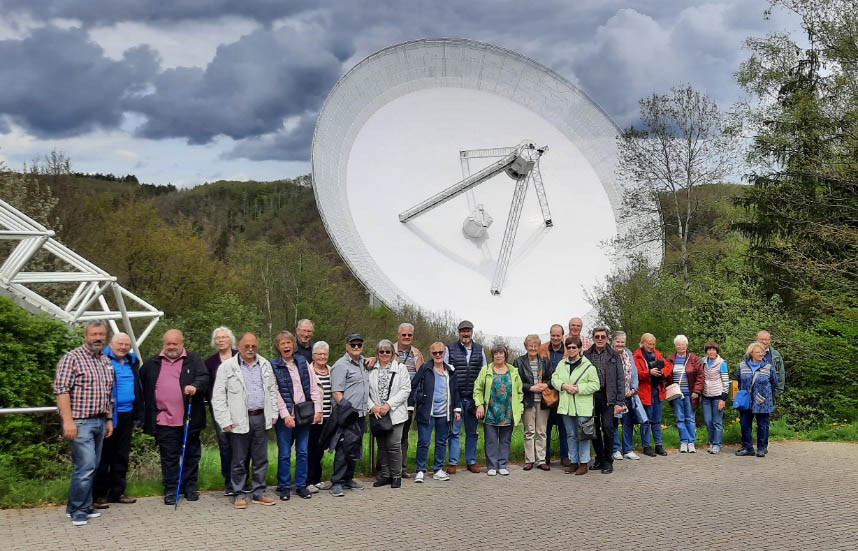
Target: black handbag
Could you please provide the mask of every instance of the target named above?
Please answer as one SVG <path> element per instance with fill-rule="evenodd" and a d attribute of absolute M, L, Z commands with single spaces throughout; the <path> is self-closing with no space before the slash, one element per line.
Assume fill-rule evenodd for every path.
<path fill-rule="evenodd" d="M 393 430 L 393 425 L 390 416 L 390 410 L 383 417 L 376 417 L 374 414 L 370 413 L 370 431 L 375 436 L 382 436 L 389 433 Z M 391 377 L 388 384 L 388 392 L 385 401 L 389 400 L 395 373 L 391 373 Z"/>
<path fill-rule="evenodd" d="M 315 414 L 315 407 L 313 401 L 305 401 L 294 405 L 293 415 L 295 422 L 295 426 L 306 426 L 312 424 Z"/>

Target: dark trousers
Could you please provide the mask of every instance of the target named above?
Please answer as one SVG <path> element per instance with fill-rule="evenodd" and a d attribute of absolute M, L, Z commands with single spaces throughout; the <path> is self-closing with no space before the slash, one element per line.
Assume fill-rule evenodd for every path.
<path fill-rule="evenodd" d="M 413 411 L 408 411 L 408 419 L 404 422 L 401 441 L 401 453 L 402 457 L 401 462 L 402 472 L 406 472 L 407 465 L 409 442 L 409 434 L 414 413 Z"/>
<path fill-rule="evenodd" d="M 546 463 L 550 463 L 552 455 L 551 447 L 553 427 L 557 426 L 559 438 L 558 441 L 558 451 L 560 459 L 564 459 L 569 457 L 566 429 L 561 415 L 558 414 L 555 407 L 550 412 L 546 429 Z"/>
<path fill-rule="evenodd" d="M 249 432 L 244 434 L 230 433 L 230 443 L 232 451 L 231 476 L 231 486 L 236 496 L 241 496 L 246 492 L 249 460 L 245 459 L 249 457 L 252 462 L 252 497 L 261 497 L 266 491 L 266 477 L 268 465 L 268 434 L 265 428 L 266 421 L 265 414 L 249 416 Z"/>
<path fill-rule="evenodd" d="M 155 438 L 159 448 L 161 461 L 162 481 L 164 487 L 165 495 L 175 492 L 177 482 L 184 430 L 184 426 L 174 427 L 156 425 Z M 201 453 L 200 430 L 191 430 L 188 434 L 184 459 L 182 480 L 180 492 L 197 491 L 198 467 Z"/>
<path fill-rule="evenodd" d="M 596 454 L 595 460 L 599 462 L 611 464 L 613 460 L 612 456 L 615 430 L 616 430 L 616 419 L 613 414 L 613 407 L 607 404 L 606 392 L 600 390 L 594 394 L 594 406 L 595 436 L 593 443 Z"/>
<path fill-rule="evenodd" d="M 752 429 L 753 422 L 756 417 L 757 423 L 757 445 L 758 449 L 766 450 L 768 445 L 769 435 L 769 428 L 770 414 L 766 413 L 755 413 L 749 411 L 740 411 L 740 419 L 742 448 L 746 449 L 753 450 Z"/>
<path fill-rule="evenodd" d="M 325 450 L 324 446 L 320 441 L 320 437 L 328 419 L 324 419 L 322 424 L 314 424 L 310 426 L 308 446 L 308 464 L 307 485 L 320 485 L 322 477 L 322 462 Z"/>
<path fill-rule="evenodd" d="M 93 495 L 94 499 L 105 498 L 111 501 L 115 501 L 125 493 L 133 427 L 132 412 L 124 412 L 117 415 L 117 423 L 110 438 L 104 439 L 100 461 L 95 476 L 93 486 Z"/>
<path fill-rule="evenodd" d="M 342 437 L 337 443 L 335 449 L 335 455 L 333 471 L 331 480 L 332 484 L 343 484 L 353 479 L 354 473 L 358 459 L 361 454 L 361 449 L 353 449 L 353 447 L 362 446 L 362 441 L 354 446 L 345 446 Z M 358 424 L 361 435 L 365 429 L 365 417 L 357 417 L 353 422 Z"/>

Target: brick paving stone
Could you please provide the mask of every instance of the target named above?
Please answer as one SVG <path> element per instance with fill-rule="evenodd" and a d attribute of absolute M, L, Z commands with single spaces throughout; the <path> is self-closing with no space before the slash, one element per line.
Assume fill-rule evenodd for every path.
<path fill-rule="evenodd" d="M 734 457 L 731 448 L 718 456 L 701 453 L 617 461 L 612 476 L 594 472 L 582 477 L 566 475 L 555 465 L 549 473 L 512 466 L 510 477 L 493 477 L 461 471 L 446 482 L 427 480 L 422 486 L 407 478 L 399 491 L 387 487 L 348 492 L 340 499 L 322 491 L 309 500 L 296 499 L 270 507 L 250 505 L 244 512 L 233 509 L 230 499 L 216 492 L 203 493 L 197 503 L 181 502 L 177 511 L 163 504 L 160 497 L 141 498 L 136 505 L 113 505 L 86 527 L 73 527 L 60 507 L 0 511 L 0 549 L 41 549 L 59 547 L 75 549 L 217 549 L 230 547 L 266 549 L 467 549 L 585 548 L 600 549 L 673 549 L 681 547 L 779 549 L 856 549 L 858 497 L 858 444 L 790 442 L 771 444 L 766 459 Z M 437 537 L 430 539 L 436 521 L 444 526 Z"/>

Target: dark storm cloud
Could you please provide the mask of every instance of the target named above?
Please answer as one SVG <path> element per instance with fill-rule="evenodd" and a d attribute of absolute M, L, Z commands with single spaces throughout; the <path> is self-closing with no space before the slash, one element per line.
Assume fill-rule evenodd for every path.
<path fill-rule="evenodd" d="M 314 112 L 341 73 L 341 62 L 314 33 L 297 32 L 282 27 L 278 30 L 259 29 L 231 44 L 220 46 L 213 61 L 205 68 L 181 68 L 166 70 L 153 79 L 154 93 L 128 99 L 127 107 L 146 116 L 147 120 L 138 130 L 139 135 L 154 139 L 180 137 L 197 144 L 206 143 L 221 134 L 237 140 L 271 133 L 280 129 L 286 118 L 303 114 L 309 110 Z"/>
<path fill-rule="evenodd" d="M 97 127 L 112 128 L 120 123 L 124 109 L 122 103 L 126 96 L 140 89 L 158 71 L 157 55 L 146 46 L 127 50 L 122 59 L 117 61 L 106 58 L 101 47 L 89 40 L 86 33 L 78 29 L 62 30 L 50 26 L 34 30 L 25 40 L 0 40 L 0 112 L 13 122 L 37 137 L 69 136 L 87 132 Z"/>
<path fill-rule="evenodd" d="M 314 113 L 309 113 L 299 118 L 297 126 L 290 130 L 282 130 L 273 134 L 245 139 L 239 143 L 223 157 L 228 159 L 243 158 L 256 161 L 278 160 L 283 161 L 307 161 L 310 157 L 310 150 L 316 117 Z"/>

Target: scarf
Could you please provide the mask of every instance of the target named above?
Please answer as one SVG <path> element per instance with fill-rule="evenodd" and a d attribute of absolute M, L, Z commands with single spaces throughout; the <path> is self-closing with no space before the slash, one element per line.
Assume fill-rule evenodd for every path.
<path fill-rule="evenodd" d="M 649 362 L 655 361 L 655 350 L 651 351 L 653 352 L 648 352 L 645 348 L 641 348 L 642 353 L 645 359 Z"/>
<path fill-rule="evenodd" d="M 623 349 L 623 350 L 620 354 L 625 374 L 625 395 L 629 394 L 631 390 L 630 384 L 631 374 L 631 370 L 636 368 L 634 365 L 632 356 L 627 349 Z"/>

